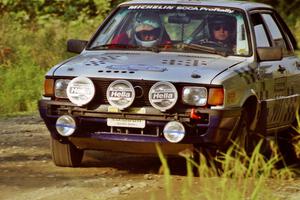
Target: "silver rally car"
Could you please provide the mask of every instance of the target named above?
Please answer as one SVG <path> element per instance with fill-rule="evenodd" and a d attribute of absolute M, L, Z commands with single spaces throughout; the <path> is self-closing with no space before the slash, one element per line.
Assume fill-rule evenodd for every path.
<path fill-rule="evenodd" d="M 58 166 L 77 166 L 81 163 L 84 151 L 88 149 L 134 153 L 156 154 L 156 143 L 166 155 L 175 155 L 182 151 L 189 150 L 193 151 L 202 148 L 213 151 L 224 151 L 235 141 L 249 153 L 260 139 L 274 138 L 286 148 L 291 149 L 289 129 L 294 125 L 300 102 L 300 61 L 295 54 L 296 40 L 280 16 L 268 5 L 247 2 L 195 1 L 181 0 L 183 1 L 132 1 L 120 4 L 105 20 L 90 41 L 76 40 L 68 40 L 68 51 L 80 54 L 53 67 L 45 76 L 45 89 L 43 97 L 39 102 L 39 111 L 51 134 L 51 145 L 53 161 Z"/>

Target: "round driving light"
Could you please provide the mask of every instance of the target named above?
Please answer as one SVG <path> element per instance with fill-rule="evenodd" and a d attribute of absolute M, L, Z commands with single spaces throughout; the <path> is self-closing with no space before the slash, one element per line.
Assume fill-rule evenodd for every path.
<path fill-rule="evenodd" d="M 93 83 L 89 78 L 81 76 L 80 76 L 71 80 L 67 88 L 67 96 L 71 102 L 79 106 L 85 105 L 89 103 L 94 97 L 95 93 L 95 88 Z"/>
<path fill-rule="evenodd" d="M 151 88 L 149 92 L 149 100 L 152 106 L 157 109 L 163 112 L 164 112 L 167 110 L 172 108 L 176 103 L 178 98 L 178 94 L 176 89 L 175 87 L 172 83 L 166 82 L 156 82 Z"/>
<path fill-rule="evenodd" d="M 75 132 L 76 126 L 75 120 L 70 116 L 66 115 L 62 115 L 64 116 L 59 117 L 56 122 L 56 128 L 59 134 L 63 136 L 69 136 L 73 134 Z"/>
<path fill-rule="evenodd" d="M 177 143 L 183 140 L 183 139 L 185 135 L 185 129 L 182 123 L 175 121 L 171 121 L 173 122 L 168 122 L 165 126 L 163 132 L 165 139 L 172 143 Z"/>
<path fill-rule="evenodd" d="M 135 98 L 135 91 L 131 83 L 125 80 L 117 80 L 113 82 L 112 82 L 107 89 L 106 95 L 107 99 L 110 104 L 111 105 L 118 108 L 118 109 L 122 110 L 130 106 L 133 102 Z"/>

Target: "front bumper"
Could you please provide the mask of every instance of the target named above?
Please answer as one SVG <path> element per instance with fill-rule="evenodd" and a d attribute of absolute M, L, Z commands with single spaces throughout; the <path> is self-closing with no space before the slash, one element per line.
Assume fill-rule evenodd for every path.
<path fill-rule="evenodd" d="M 143 114 L 124 112 L 112 113 L 107 110 L 108 105 L 103 105 L 97 108 L 78 107 L 71 103 L 48 100 L 40 100 L 38 105 L 40 113 L 53 138 L 60 140 L 69 140 L 79 148 L 84 149 L 113 150 L 122 151 L 122 146 L 120 149 L 120 144 L 130 144 L 135 147 L 137 144 L 152 145 L 157 142 L 162 145 L 177 146 L 183 146 L 197 144 L 214 148 L 220 146 L 226 145 L 230 138 L 233 130 L 237 125 L 241 111 L 240 109 L 221 110 L 203 109 L 197 109 L 198 114 L 203 117 L 198 120 L 190 119 L 190 110 L 177 110 L 170 113 L 162 113 L 151 107 L 147 108 L 147 112 Z M 182 122 L 186 128 L 187 132 L 186 136 L 183 141 L 178 144 L 170 144 L 163 136 L 162 131 L 165 124 L 174 120 Z M 58 117 L 67 114 L 76 119 L 77 129 L 73 135 L 67 138 L 64 138 L 58 134 L 55 127 L 55 123 Z M 142 119 L 146 120 L 146 127 L 143 129 L 107 127 L 107 118 L 124 119 Z"/>

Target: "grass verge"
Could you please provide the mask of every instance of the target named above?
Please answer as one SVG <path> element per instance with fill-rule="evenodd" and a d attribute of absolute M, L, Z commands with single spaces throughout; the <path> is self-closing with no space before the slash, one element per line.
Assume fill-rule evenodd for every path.
<path fill-rule="evenodd" d="M 161 161 L 164 173 L 165 195 L 165 199 L 181 199 L 185 200 L 194 199 L 213 200 L 217 199 L 226 200 L 234 200 L 249 199 L 253 200 L 260 199 L 280 199 L 273 191 L 270 187 L 270 183 L 278 183 L 282 181 L 291 180 L 295 177 L 296 169 L 285 167 L 281 168 L 277 168 L 276 164 L 282 160 L 277 148 L 273 147 L 273 152 L 270 158 L 266 160 L 264 156 L 260 152 L 262 141 L 256 147 L 253 153 L 250 157 L 243 150 L 236 147 L 235 145 L 228 149 L 228 151 L 215 158 L 214 162 L 209 161 L 200 153 L 200 164 L 194 162 L 194 160 L 186 155 L 187 175 L 185 179 L 185 183 L 181 186 L 180 190 L 176 189 L 176 184 L 172 178 L 166 157 L 163 154 L 158 145 L 156 145 L 158 155 Z M 193 168 L 198 171 L 199 176 L 195 177 L 193 173 Z M 218 166 L 214 164 L 218 162 Z"/>

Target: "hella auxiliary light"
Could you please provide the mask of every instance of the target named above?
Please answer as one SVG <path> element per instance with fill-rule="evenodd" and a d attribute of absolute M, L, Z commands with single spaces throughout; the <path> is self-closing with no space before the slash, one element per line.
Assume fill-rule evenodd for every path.
<path fill-rule="evenodd" d="M 166 140 L 172 143 L 177 143 L 183 140 L 183 139 L 185 135 L 185 129 L 182 123 L 181 123 L 177 121 L 171 121 L 166 124 L 163 131 L 163 134 Z"/>
<path fill-rule="evenodd" d="M 184 87 L 183 89 L 182 96 L 182 100 L 185 104 L 197 106 L 203 106 L 207 104 L 207 89 L 204 87 Z"/>
<path fill-rule="evenodd" d="M 95 93 L 95 87 L 93 83 L 89 78 L 81 76 L 75 78 L 70 81 L 67 87 L 67 96 L 71 102 L 79 106 L 85 105 L 89 103 L 94 97 Z"/>
<path fill-rule="evenodd" d="M 69 136 L 73 134 L 75 132 L 76 128 L 76 123 L 74 119 L 71 116 L 67 115 L 63 115 L 58 118 L 56 122 L 56 129 L 59 134 L 63 136 Z"/>
<path fill-rule="evenodd" d="M 122 110 L 129 107 L 133 102 L 135 98 L 135 91 L 131 83 L 125 80 L 117 80 L 113 82 L 112 82 L 107 89 L 106 96 L 108 101 L 113 107 L 117 107 L 118 109 Z"/>
<path fill-rule="evenodd" d="M 150 102 L 153 107 L 163 112 L 172 108 L 176 103 L 178 98 L 178 94 L 176 89 L 174 85 L 172 83 L 168 82 L 157 82 L 151 87 L 148 97 Z"/>
<path fill-rule="evenodd" d="M 55 97 L 60 98 L 68 98 L 67 93 L 67 89 L 68 85 L 70 82 L 70 80 L 66 79 L 59 79 L 55 81 L 55 89 L 54 87 L 55 93 Z"/>

